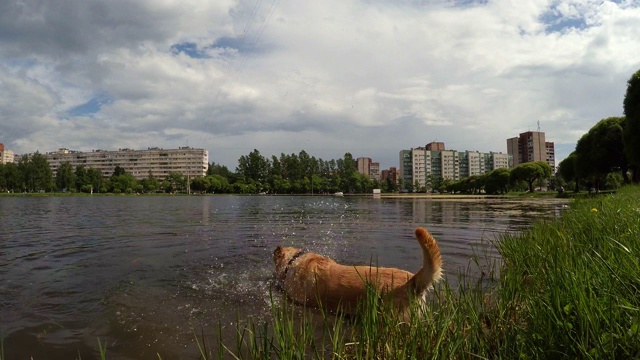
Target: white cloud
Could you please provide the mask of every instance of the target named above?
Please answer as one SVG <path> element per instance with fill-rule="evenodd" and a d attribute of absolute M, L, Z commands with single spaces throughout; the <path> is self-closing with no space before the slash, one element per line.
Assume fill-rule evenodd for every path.
<path fill-rule="evenodd" d="M 11 0 L 0 4 L 0 141 L 16 152 L 49 151 L 62 147 L 85 150 L 100 147 L 105 149 L 190 146 L 208 148 L 211 160 L 234 168 L 238 158 L 256 148 L 264 155 L 305 151 L 325 159 L 341 157 L 345 152 L 375 158 L 383 167 L 398 166 L 398 151 L 437 140 L 459 150 L 506 151 L 506 139 L 536 128 L 538 120 L 550 141 L 570 145 L 601 118 L 620 115 L 627 78 L 640 67 L 640 11 L 638 1 L 493 1 L 483 2 L 363 1 L 288 2 L 212 1 L 74 1 L 40 2 Z M 102 95 L 110 99 L 92 114 L 73 117 L 70 111 Z"/>

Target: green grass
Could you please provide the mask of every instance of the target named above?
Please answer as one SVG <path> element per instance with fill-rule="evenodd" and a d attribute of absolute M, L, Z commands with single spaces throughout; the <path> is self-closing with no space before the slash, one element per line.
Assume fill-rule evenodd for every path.
<path fill-rule="evenodd" d="M 519 236 L 504 236 L 498 245 L 505 262 L 498 290 L 499 304 L 508 316 L 514 317 L 518 337 L 506 339 L 514 354 L 535 358 L 563 357 L 568 358 L 638 358 L 640 354 L 640 188 L 627 186 L 616 194 L 589 199 L 578 199 L 572 203 L 571 208 L 558 222 L 536 224 L 531 230 Z"/>
<path fill-rule="evenodd" d="M 217 354 L 202 354 L 205 359 L 232 355 L 239 359 L 289 359 L 312 358 L 359 359 L 406 359 L 410 358 L 475 359 L 562 359 L 639 358 L 640 351 L 640 187 L 627 187 L 615 194 L 586 199 L 576 199 L 561 219 L 537 223 L 529 230 L 517 235 L 504 234 L 496 243 L 503 259 L 500 276 L 492 281 L 469 281 L 467 276 L 459 275 L 459 287 L 453 288 L 446 282 L 436 285 L 425 307 L 412 306 L 407 319 L 403 319 L 374 292 L 370 291 L 354 319 L 346 319 L 320 310 L 321 320 L 313 322 L 310 313 L 290 304 L 272 306 L 272 320 L 268 322 L 251 322 L 239 328 L 236 344 L 222 344 L 224 351 Z"/>

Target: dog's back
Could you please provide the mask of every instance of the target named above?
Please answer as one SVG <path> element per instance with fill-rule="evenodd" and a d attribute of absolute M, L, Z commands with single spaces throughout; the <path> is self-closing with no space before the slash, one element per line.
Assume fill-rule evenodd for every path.
<path fill-rule="evenodd" d="M 297 302 L 313 306 L 318 306 L 318 299 L 325 308 L 333 310 L 340 308 L 349 314 L 354 311 L 358 302 L 365 297 L 367 285 L 372 286 L 379 291 L 387 294 L 394 298 L 394 302 L 401 308 L 407 307 L 410 297 L 423 297 L 430 286 L 441 278 L 442 272 L 441 267 L 442 261 L 438 244 L 431 234 L 424 228 L 420 227 L 414 231 L 423 253 L 423 266 L 415 275 L 407 271 L 398 269 L 369 266 L 350 266 L 338 264 L 334 261 L 321 255 L 310 253 L 301 256 L 290 268 L 291 274 L 282 280 L 287 295 Z"/>

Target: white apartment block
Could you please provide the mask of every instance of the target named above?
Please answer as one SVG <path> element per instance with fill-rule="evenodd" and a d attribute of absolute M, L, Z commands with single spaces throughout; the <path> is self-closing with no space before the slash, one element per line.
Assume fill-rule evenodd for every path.
<path fill-rule="evenodd" d="M 74 168 L 80 166 L 101 170 L 103 177 L 110 177 L 113 173 L 116 166 L 123 168 L 126 172 L 133 175 L 136 179 L 140 180 L 151 176 L 158 179 L 163 179 L 173 172 L 192 177 L 205 176 L 208 166 L 208 151 L 203 149 L 196 149 L 188 147 L 181 147 L 177 149 L 170 149 L 150 148 L 146 150 L 121 149 L 117 151 L 95 150 L 88 152 L 75 151 L 62 148 L 55 152 L 45 154 L 46 157 L 55 176 L 59 167 L 65 162 L 69 162 Z"/>
<path fill-rule="evenodd" d="M 460 178 L 464 178 L 484 174 L 485 170 L 485 157 L 480 153 L 476 151 L 468 151 L 459 153 L 460 159 Z"/>
<path fill-rule="evenodd" d="M 431 172 L 431 151 L 427 151 L 424 147 L 417 148 L 411 149 L 411 157 L 412 161 L 411 165 L 412 173 L 412 177 L 409 179 L 404 180 L 409 181 L 413 184 L 417 185 L 420 187 L 426 186 L 428 174 Z"/>
<path fill-rule="evenodd" d="M 425 147 L 420 147 L 409 150 L 400 150 L 400 175 L 405 183 L 409 182 L 414 186 L 430 188 L 430 181 L 441 178 L 448 180 L 455 181 L 472 176 L 483 175 L 497 168 L 509 168 L 509 155 L 497 152 L 484 153 L 476 151 L 467 151 L 461 152 L 454 150 L 429 150 Z"/>
<path fill-rule="evenodd" d="M 504 153 L 498 152 L 492 152 L 488 153 L 481 153 L 484 158 L 484 162 L 485 166 L 484 169 L 484 173 L 487 173 L 493 170 L 500 168 L 505 168 L 509 169 L 512 162 L 510 155 Z"/>
<path fill-rule="evenodd" d="M 444 150 L 440 152 L 441 157 L 440 161 L 441 171 L 440 175 L 443 179 L 450 180 L 460 180 L 460 155 L 457 151 L 453 150 Z"/>
<path fill-rule="evenodd" d="M 6 149 L 5 150 L 4 144 L 0 143 L 0 164 L 5 164 L 14 162 L 15 156 L 13 151 Z"/>
<path fill-rule="evenodd" d="M 0 151 L 0 164 L 5 164 L 14 162 L 15 157 L 13 151 L 9 150 L 2 150 L 4 151 Z"/>

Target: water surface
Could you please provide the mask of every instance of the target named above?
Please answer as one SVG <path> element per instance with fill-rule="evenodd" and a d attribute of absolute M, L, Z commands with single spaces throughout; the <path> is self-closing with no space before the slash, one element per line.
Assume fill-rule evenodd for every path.
<path fill-rule="evenodd" d="M 497 234 L 524 229 L 535 219 L 556 217 L 565 205 L 554 201 L 462 200 L 438 200 L 426 198 L 395 198 L 298 196 L 98 196 L 94 197 L 0 197 L 0 336 L 3 340 L 6 359 L 98 359 L 97 337 L 108 343 L 108 359 L 152 359 L 197 358 L 194 334 L 214 337 L 219 325 L 231 340 L 237 321 L 250 317 L 265 318 L 269 315 L 270 293 L 278 302 L 282 296 L 273 283 L 272 251 L 277 245 L 294 246 L 323 254 L 344 263 L 357 264 L 377 263 L 381 266 L 398 267 L 414 272 L 421 266 L 421 252 L 412 233 L 416 226 L 427 226 L 440 244 L 446 276 L 455 285 L 458 271 L 469 268 L 475 277 L 483 270 L 469 264 L 474 252 L 484 258 L 498 257 L 491 243 Z"/>

